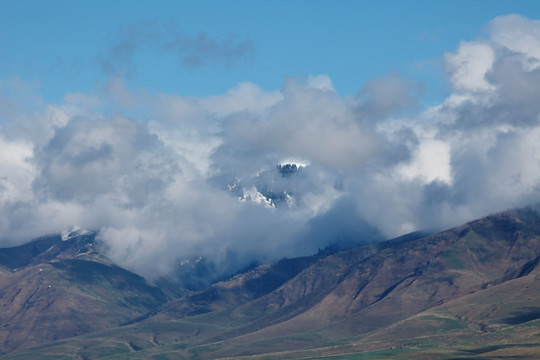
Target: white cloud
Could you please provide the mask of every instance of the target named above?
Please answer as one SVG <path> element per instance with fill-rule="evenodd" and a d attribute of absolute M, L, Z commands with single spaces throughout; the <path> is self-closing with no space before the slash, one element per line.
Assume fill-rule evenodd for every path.
<path fill-rule="evenodd" d="M 496 17 L 490 24 L 490 32 L 492 40 L 497 44 L 509 50 L 522 56 L 523 65 L 526 70 L 534 70 L 540 66 L 540 21 L 536 20 L 531 20 L 516 14 L 511 15 Z"/>
<path fill-rule="evenodd" d="M 495 52 L 488 43 L 461 42 L 457 51 L 452 53 L 445 54 L 445 66 L 450 76 L 450 80 L 454 88 L 459 91 L 470 91 L 474 92 L 489 91 L 495 88 L 486 78 L 487 73 L 491 70 L 495 59 Z"/>
<path fill-rule="evenodd" d="M 220 116 L 226 116 L 235 113 L 244 111 L 259 112 L 263 111 L 281 101 L 283 97 L 281 93 L 277 91 L 271 92 L 266 92 L 256 85 L 248 82 L 243 82 L 223 95 L 213 96 L 199 99 L 203 107 L 213 114 Z"/>
<path fill-rule="evenodd" d="M 319 90 L 324 91 L 328 91 L 335 92 L 335 89 L 332 80 L 326 75 L 308 75 L 306 86 L 307 88 Z"/>
<path fill-rule="evenodd" d="M 32 199 L 31 182 L 35 175 L 36 171 L 31 161 L 33 154 L 32 144 L 23 142 L 11 142 L 6 140 L 0 136 L 0 203 L 23 201 L 28 201 Z"/>
<path fill-rule="evenodd" d="M 253 155 L 264 153 L 273 156 L 275 162 L 288 157 L 296 157 L 323 164 L 332 167 L 358 167 L 372 154 L 377 151 L 379 141 L 371 129 L 365 126 L 357 119 L 353 108 L 345 103 L 337 94 L 326 89 L 322 90 L 300 80 L 291 78 L 286 81 L 282 93 L 282 99 L 265 112 L 251 115 L 247 114 L 230 115 L 224 124 L 225 141 L 224 145 L 233 151 L 251 149 Z"/>
<path fill-rule="evenodd" d="M 430 183 L 434 181 L 440 181 L 451 185 L 452 181 L 450 158 L 450 146 L 445 142 L 431 139 L 427 139 L 420 142 L 419 146 L 414 150 L 412 160 L 407 164 L 400 164 L 397 168 L 398 173 L 408 180 L 418 179 L 425 183 Z"/>

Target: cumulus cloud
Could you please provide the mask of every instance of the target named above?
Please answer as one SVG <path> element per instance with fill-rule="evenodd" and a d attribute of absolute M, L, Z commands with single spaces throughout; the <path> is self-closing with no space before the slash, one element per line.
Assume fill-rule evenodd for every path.
<path fill-rule="evenodd" d="M 399 113 L 405 110 L 409 110 L 412 106 L 416 105 L 423 91 L 421 85 L 403 77 L 396 73 L 391 73 L 389 75 L 371 80 L 361 88 L 356 97 L 358 115 L 365 121 L 373 122 L 381 120 L 390 115 Z"/>
<path fill-rule="evenodd" d="M 89 94 L 67 94 L 60 104 L 27 103 L 4 89 L 0 96 L 2 124 L 0 130 L 0 230 L 3 244 L 12 244 L 76 226 L 96 230 L 108 256 L 123 265 L 148 276 L 173 272 L 181 262 L 200 256 L 213 263 L 216 275 L 231 272 L 254 259 L 271 261 L 281 257 L 310 254 L 334 241 L 346 244 L 374 241 L 420 229 L 440 230 L 497 210 L 538 202 L 540 198 L 540 70 L 536 44 L 540 41 L 538 22 L 514 15 L 493 19 L 486 38 L 463 42 L 442 56 L 452 93 L 438 105 L 420 108 L 421 86 L 395 73 L 367 82 L 352 96 L 340 97 L 328 75 L 286 77 L 280 90 L 266 91 L 247 81 L 222 94 L 200 98 L 130 90 L 115 76 L 97 91 Z M 156 37 L 178 56 L 192 56 L 193 65 L 242 57 L 251 52 L 248 42 L 235 37 L 223 41 L 197 36 L 187 42 L 175 36 L 163 41 L 160 25 L 142 24 L 120 31 L 118 41 L 102 59 L 110 61 L 111 74 L 130 66 L 139 46 Z"/>
<path fill-rule="evenodd" d="M 261 112 L 271 107 L 283 99 L 282 93 L 278 91 L 266 92 L 256 85 L 248 82 L 244 82 L 239 84 L 222 95 L 210 96 L 206 98 L 199 99 L 199 101 L 207 111 L 218 116 L 223 117 L 244 111 L 257 112 Z"/>
<path fill-rule="evenodd" d="M 8 141 L 0 136 L 0 162 L 2 165 L 0 169 L 0 198 L 1 203 L 6 203 L 20 201 L 29 201 L 33 197 L 30 191 L 31 179 L 35 177 L 34 168 L 31 163 L 31 159 L 33 154 L 31 144 L 29 143 L 14 141 Z"/>
<path fill-rule="evenodd" d="M 434 181 L 438 181 L 451 184 L 452 180 L 450 161 L 450 146 L 446 142 L 435 140 L 426 140 L 421 142 L 415 150 L 412 158 L 409 163 L 402 163 L 397 167 L 397 171 L 400 175 L 409 180 L 419 179 L 425 183 L 431 183 Z"/>
<path fill-rule="evenodd" d="M 247 113 L 237 113 L 226 118 L 224 125 L 224 138 L 223 151 L 227 151 L 227 157 L 232 153 L 238 154 L 247 152 L 246 156 L 252 157 L 251 162 L 256 163 L 255 157 L 264 157 L 275 162 L 287 157 L 297 157 L 333 168 L 359 168 L 371 156 L 378 151 L 380 139 L 374 132 L 355 115 L 354 109 L 341 99 L 337 93 L 326 85 L 320 88 L 320 81 L 316 81 L 318 86 L 314 87 L 313 79 L 304 80 L 291 78 L 286 80 L 282 92 L 283 98 L 265 113 L 257 116 Z M 221 156 L 221 152 L 217 152 L 216 157 Z"/>
<path fill-rule="evenodd" d="M 511 52 L 519 55 L 521 59 L 523 67 L 527 70 L 534 70 L 540 66 L 540 21 L 528 19 L 522 16 L 514 14 L 495 18 L 490 25 L 491 37 L 494 43 L 507 49 Z"/>
<path fill-rule="evenodd" d="M 40 197 L 65 202 L 87 203 L 101 196 L 113 196 L 122 204 L 131 206 L 148 203 L 154 193 L 160 193 L 167 184 L 171 182 L 178 167 L 171 151 L 166 148 L 156 136 L 149 133 L 142 125 L 122 117 L 115 116 L 108 119 L 89 119 L 81 117 L 75 117 L 64 126 L 55 130 L 54 135 L 47 144 L 35 151 L 35 159 L 39 173 L 34 179 L 33 190 Z"/>
<path fill-rule="evenodd" d="M 493 90 L 494 86 L 486 78 L 487 74 L 492 68 L 495 58 L 495 53 L 490 45 L 483 43 L 462 42 L 456 52 L 445 54 L 445 62 L 447 70 L 449 73 L 450 80 L 454 89 L 467 92 L 468 91 L 476 92 Z"/>

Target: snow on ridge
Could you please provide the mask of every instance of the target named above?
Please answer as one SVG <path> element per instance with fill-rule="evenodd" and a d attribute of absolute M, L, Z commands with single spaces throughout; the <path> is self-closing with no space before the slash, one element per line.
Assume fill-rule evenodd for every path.
<path fill-rule="evenodd" d="M 90 235 L 94 233 L 78 226 L 74 226 L 71 230 L 66 230 L 61 233 L 61 237 L 62 241 L 66 241 L 76 237 L 86 235 Z"/>
<path fill-rule="evenodd" d="M 272 200 L 267 198 L 261 193 L 259 192 L 255 186 L 254 186 L 249 189 L 244 189 L 243 195 L 238 199 L 242 202 L 244 202 L 248 200 L 254 203 L 258 204 L 262 204 L 267 207 L 272 208 L 276 207 L 275 206 Z"/>

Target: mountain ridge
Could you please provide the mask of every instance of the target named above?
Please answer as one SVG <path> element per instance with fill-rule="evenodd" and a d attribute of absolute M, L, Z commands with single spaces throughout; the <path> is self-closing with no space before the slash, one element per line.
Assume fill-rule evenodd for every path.
<path fill-rule="evenodd" d="M 407 354 L 423 354 L 429 358 L 443 358 L 454 351 L 442 339 L 450 339 L 466 349 L 479 351 L 475 346 L 493 346 L 494 351 L 524 351 L 540 355 L 540 344 L 537 340 L 527 347 L 519 345 L 540 330 L 540 309 L 536 305 L 540 299 L 539 293 L 532 290 L 540 287 L 540 215 L 530 207 L 497 213 L 442 232 L 423 237 L 404 237 L 342 251 L 331 255 L 286 259 L 271 265 L 261 265 L 201 291 L 187 293 L 182 297 L 164 302 L 116 327 L 106 328 L 83 335 L 42 345 L 35 349 L 19 350 L 5 358 L 31 358 L 32 354 L 62 354 L 73 359 L 104 357 L 102 348 L 107 348 L 109 358 L 213 358 L 268 355 L 273 358 L 294 358 L 304 353 L 314 357 L 328 354 L 361 353 L 367 351 L 381 351 L 389 357 L 406 358 Z M 514 347 L 502 347 L 503 333 L 516 342 Z M 66 259 L 55 263 L 61 268 L 75 259 Z M 455 358 L 466 357 L 467 350 L 462 353 L 454 352 Z M 514 294 L 523 294 L 528 300 L 521 299 Z M 424 344 L 415 350 L 413 343 Z"/>

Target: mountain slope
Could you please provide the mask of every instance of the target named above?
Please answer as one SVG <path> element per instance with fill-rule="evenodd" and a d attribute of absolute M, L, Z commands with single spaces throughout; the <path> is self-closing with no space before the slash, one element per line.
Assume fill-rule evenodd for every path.
<path fill-rule="evenodd" d="M 129 325 L 55 342 L 8 358 L 31 358 L 37 354 L 66 355 L 75 358 L 98 358 L 106 355 L 112 358 L 195 358 L 208 359 L 268 354 L 269 358 L 294 358 L 346 354 L 348 358 L 364 358 L 362 352 L 371 350 L 370 357 L 401 358 L 420 356 L 432 358 L 491 356 L 498 351 L 507 356 L 521 352 L 534 359 L 540 352 L 540 342 L 536 339 L 540 329 L 540 261 L 540 217 L 534 210 L 522 209 L 492 215 L 450 230 L 418 239 L 398 239 L 346 251 L 322 258 L 306 258 L 272 286 L 268 286 L 265 267 L 256 269 L 206 290 L 166 304 Z M 273 265 L 273 271 L 279 273 L 280 263 Z"/>
<path fill-rule="evenodd" d="M 101 256 L 92 250 L 94 238 L 90 235 L 73 237 L 63 242 L 59 236 L 41 239 L 20 247 L 0 250 L 4 256 L 0 260 L 4 264 L 19 267 L 14 271 L 3 271 L 0 282 L 0 349 L 5 352 L 67 337 L 80 335 L 120 325 L 166 302 L 169 298 L 158 288 L 147 283 L 142 277 L 109 263 Z"/>
<path fill-rule="evenodd" d="M 429 308 L 481 289 L 525 274 L 537 260 L 540 253 L 540 220 L 535 212 L 527 210 L 519 210 L 491 216 L 448 231 L 415 241 L 392 245 L 378 251 L 375 246 L 357 249 L 335 255 L 320 261 L 274 292 L 239 309 L 235 312 L 252 313 L 256 308 L 275 309 L 247 324 L 244 328 L 235 330 L 238 335 L 245 333 L 238 341 L 229 340 L 223 351 L 216 351 L 213 355 L 236 355 L 241 343 L 258 343 L 257 351 L 272 351 L 280 346 L 284 350 L 313 345 L 313 338 L 292 343 L 278 345 L 268 339 L 318 330 L 317 335 L 327 339 L 335 340 L 345 337 L 362 335 L 385 327 Z M 267 342 L 268 346 L 264 348 L 262 342 Z"/>

